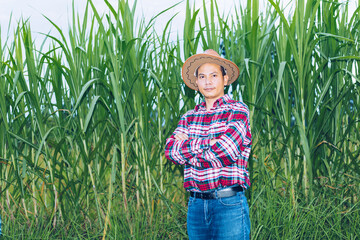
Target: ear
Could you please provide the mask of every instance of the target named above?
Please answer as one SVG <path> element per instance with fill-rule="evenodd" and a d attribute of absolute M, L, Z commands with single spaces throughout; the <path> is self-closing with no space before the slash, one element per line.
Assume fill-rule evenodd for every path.
<path fill-rule="evenodd" d="M 229 79 L 228 75 L 224 75 L 224 86 L 228 85 L 228 81 Z"/>

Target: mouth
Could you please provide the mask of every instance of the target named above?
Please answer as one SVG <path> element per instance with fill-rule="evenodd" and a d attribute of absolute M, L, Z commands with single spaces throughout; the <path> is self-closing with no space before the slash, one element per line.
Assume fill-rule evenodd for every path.
<path fill-rule="evenodd" d="M 204 88 L 205 91 L 211 91 L 215 89 L 216 88 Z"/>

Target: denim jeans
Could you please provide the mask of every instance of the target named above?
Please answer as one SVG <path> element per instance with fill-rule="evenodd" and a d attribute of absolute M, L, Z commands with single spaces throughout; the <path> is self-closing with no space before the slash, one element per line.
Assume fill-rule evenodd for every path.
<path fill-rule="evenodd" d="M 228 239 L 234 240 L 241 239 L 249 239 L 250 231 L 249 207 L 244 192 L 238 192 L 237 195 L 231 197 L 206 200 L 190 197 L 188 204 L 187 226 L 189 239 L 192 240 Z"/>

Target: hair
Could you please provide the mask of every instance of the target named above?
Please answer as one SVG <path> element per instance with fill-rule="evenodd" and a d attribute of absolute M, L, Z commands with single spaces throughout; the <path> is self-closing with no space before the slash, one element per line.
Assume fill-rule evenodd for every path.
<path fill-rule="evenodd" d="M 223 76 L 227 75 L 226 70 L 223 66 L 219 65 L 221 70 L 222 76 Z M 200 66 L 195 70 L 195 75 L 197 79 L 198 77 L 198 70 Z"/>

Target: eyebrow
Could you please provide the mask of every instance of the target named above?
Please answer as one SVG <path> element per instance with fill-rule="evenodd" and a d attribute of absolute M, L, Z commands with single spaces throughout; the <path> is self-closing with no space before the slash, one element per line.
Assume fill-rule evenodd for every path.
<path fill-rule="evenodd" d="M 219 74 L 219 72 L 217 71 L 215 71 L 210 73 L 208 74 Z M 203 73 L 198 73 L 198 75 L 206 75 Z"/>

